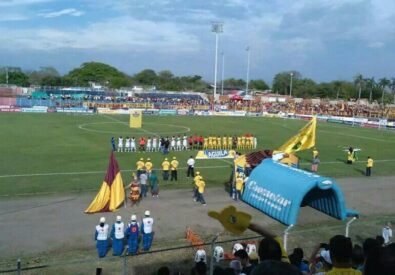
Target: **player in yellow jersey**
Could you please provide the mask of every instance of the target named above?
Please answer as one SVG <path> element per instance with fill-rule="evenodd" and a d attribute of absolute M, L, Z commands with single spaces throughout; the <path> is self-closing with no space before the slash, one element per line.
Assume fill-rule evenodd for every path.
<path fill-rule="evenodd" d="M 227 137 L 224 135 L 222 139 L 222 149 L 227 149 Z"/>
<path fill-rule="evenodd" d="M 222 147 L 221 141 L 221 137 L 219 135 L 217 138 L 217 148 L 215 149 L 221 149 Z"/>
<path fill-rule="evenodd" d="M 141 174 L 142 173 L 143 173 L 145 165 L 144 160 L 143 158 L 140 158 L 140 160 L 136 162 L 137 178 L 139 178 Z"/>
<path fill-rule="evenodd" d="M 239 149 L 241 149 L 241 138 L 239 135 L 237 138 L 237 144 L 236 148 Z"/>
<path fill-rule="evenodd" d="M 216 149 L 217 147 L 217 140 L 215 136 L 213 136 L 212 139 L 212 148 L 210 149 Z"/>
<path fill-rule="evenodd" d="M 208 149 L 212 149 L 213 147 L 213 140 L 211 136 L 209 136 L 208 141 Z"/>
<path fill-rule="evenodd" d="M 242 149 L 245 149 L 246 147 L 246 138 L 247 137 L 243 136 L 241 138 Z"/>
<path fill-rule="evenodd" d="M 228 136 L 227 140 L 228 138 L 228 143 L 227 146 L 228 144 L 227 148 L 229 149 L 233 149 L 232 148 L 233 139 L 232 136 Z"/>
<path fill-rule="evenodd" d="M 206 136 L 203 140 L 203 149 L 208 149 L 209 144 L 208 140 L 209 140 Z"/>

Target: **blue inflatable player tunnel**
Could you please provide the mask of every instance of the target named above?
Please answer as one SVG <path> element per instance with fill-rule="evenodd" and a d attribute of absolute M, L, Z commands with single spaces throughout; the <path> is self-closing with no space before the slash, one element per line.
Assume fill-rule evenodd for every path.
<path fill-rule="evenodd" d="M 324 177 L 274 161 L 271 159 L 265 159 L 262 163 L 255 168 L 246 182 L 242 196 L 243 201 L 282 223 L 286 225 L 296 225 L 300 207 L 309 206 L 332 217 L 343 221 L 348 217 L 359 216 L 358 212 L 352 210 L 346 209 L 345 200 L 342 192 L 333 179 Z"/>

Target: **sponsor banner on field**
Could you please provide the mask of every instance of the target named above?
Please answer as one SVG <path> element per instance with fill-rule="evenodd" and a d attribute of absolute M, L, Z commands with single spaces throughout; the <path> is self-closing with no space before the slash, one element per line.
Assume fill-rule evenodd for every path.
<path fill-rule="evenodd" d="M 162 109 L 160 110 L 159 111 L 159 115 L 175 115 L 177 114 L 177 110 L 167 109 Z"/>
<path fill-rule="evenodd" d="M 145 109 L 147 110 L 143 110 L 143 114 L 146 115 L 155 115 L 159 114 L 159 110 L 157 109 Z"/>
<path fill-rule="evenodd" d="M 93 110 L 91 110 L 84 108 L 56 108 L 56 112 L 63 113 L 93 113 Z"/>
<path fill-rule="evenodd" d="M 11 108 L 0 108 L 0 112 L 21 112 L 21 108 L 13 108 L 9 107 Z"/>
<path fill-rule="evenodd" d="M 107 108 L 97 108 L 97 112 L 100 114 L 118 114 L 117 111 L 118 110 L 114 110 Z"/>
<path fill-rule="evenodd" d="M 186 109 L 178 109 L 177 112 L 178 115 L 189 115 L 190 114 L 190 110 Z"/>
<path fill-rule="evenodd" d="M 201 111 L 195 110 L 194 113 L 194 115 L 201 116 L 209 116 L 213 115 L 213 112 L 211 111 Z"/>
<path fill-rule="evenodd" d="M 31 108 L 22 108 L 22 112 L 35 113 L 46 113 L 48 109 L 48 107 L 44 106 L 35 106 Z"/>
<path fill-rule="evenodd" d="M 199 150 L 195 158 L 198 159 L 225 159 L 229 158 L 234 159 L 236 152 L 233 150 L 201 150 L 200 152 Z"/>

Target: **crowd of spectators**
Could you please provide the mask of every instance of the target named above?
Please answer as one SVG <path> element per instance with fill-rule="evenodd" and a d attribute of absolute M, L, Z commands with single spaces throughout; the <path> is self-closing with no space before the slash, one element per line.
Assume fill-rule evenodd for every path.
<path fill-rule="evenodd" d="M 125 104 L 129 103 L 136 104 L 150 104 L 151 107 L 157 109 L 203 109 L 219 111 L 228 110 L 234 111 L 265 112 L 274 114 L 279 113 L 294 113 L 304 115 L 327 115 L 349 117 L 395 117 L 395 107 L 383 107 L 378 104 L 367 104 L 364 102 L 360 104 L 354 101 L 349 102 L 343 101 L 309 100 L 304 100 L 298 101 L 290 98 L 287 102 L 262 102 L 260 97 L 250 97 L 249 100 L 234 100 L 230 97 L 222 96 L 214 103 L 213 96 L 201 96 L 200 94 L 150 92 L 152 93 L 136 93 L 132 96 L 100 95 L 87 95 L 83 96 L 79 95 L 64 95 L 60 97 L 50 97 L 51 101 L 55 102 L 57 107 L 66 105 L 75 106 L 81 106 L 84 101 L 100 107 L 100 104 L 114 104 L 114 108 L 121 106 L 116 104 Z"/>
<path fill-rule="evenodd" d="M 360 244 L 353 244 L 351 239 L 342 235 L 333 236 L 328 243 L 320 243 L 313 250 L 310 257 L 305 257 L 303 249 L 299 247 L 293 249 L 292 253 L 288 255 L 282 246 L 280 238 L 260 226 L 251 223 L 249 229 L 261 234 L 264 238 L 260 242 L 257 251 L 248 251 L 248 247 L 242 246 L 232 254 L 234 259 L 215 263 L 214 274 L 221 275 L 315 275 L 391 275 L 395 274 L 395 243 L 387 242 L 381 235 L 374 238 L 367 238 Z M 189 274 L 195 275 L 206 275 L 209 271 L 205 255 L 197 253 L 195 260 L 195 264 Z M 167 274 L 188 274 L 188 273 L 175 272 L 171 273 L 170 268 L 166 267 L 161 267 L 156 274 L 160 275 Z M 383 230 L 384 235 L 384 229 L 388 230 L 388 224 Z"/>

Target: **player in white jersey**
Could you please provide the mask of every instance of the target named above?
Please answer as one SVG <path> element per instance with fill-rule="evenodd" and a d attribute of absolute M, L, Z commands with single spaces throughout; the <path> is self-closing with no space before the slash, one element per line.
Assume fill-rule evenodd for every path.
<path fill-rule="evenodd" d="M 178 136 L 176 142 L 176 149 L 177 151 L 181 151 L 181 138 L 182 137 Z"/>
<path fill-rule="evenodd" d="M 173 136 L 172 136 L 170 144 L 170 149 L 173 151 L 175 151 L 176 143 L 175 137 Z"/>
<path fill-rule="evenodd" d="M 134 137 L 132 137 L 131 142 L 131 152 L 136 152 L 136 142 Z"/>
<path fill-rule="evenodd" d="M 187 145 L 188 147 L 187 142 L 187 137 L 185 134 L 183 137 L 182 146 L 182 150 L 187 150 Z"/>
<path fill-rule="evenodd" d="M 125 144 L 125 152 L 130 152 L 131 139 L 128 137 L 126 137 Z"/>
<path fill-rule="evenodd" d="M 156 136 L 154 136 L 152 140 L 152 150 L 153 152 L 158 150 L 158 140 Z"/>
<path fill-rule="evenodd" d="M 123 139 L 121 135 L 118 140 L 118 152 L 123 152 Z"/>
<path fill-rule="evenodd" d="M 147 152 L 151 152 L 152 150 L 152 140 L 149 136 L 147 139 L 146 148 Z"/>

